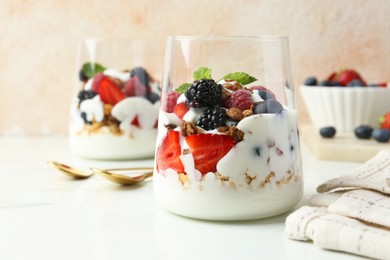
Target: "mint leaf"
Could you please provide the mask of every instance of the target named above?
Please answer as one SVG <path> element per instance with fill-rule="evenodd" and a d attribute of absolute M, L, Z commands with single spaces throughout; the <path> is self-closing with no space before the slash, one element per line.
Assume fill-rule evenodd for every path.
<path fill-rule="evenodd" d="M 198 68 L 195 72 L 194 70 L 193 77 L 196 80 L 207 79 L 211 79 L 211 69 L 210 69 L 206 67 L 202 67 Z"/>
<path fill-rule="evenodd" d="M 183 93 L 187 91 L 187 89 L 193 84 L 189 83 L 184 83 L 182 84 L 177 88 L 174 90 L 179 93 Z"/>
<path fill-rule="evenodd" d="M 91 78 L 98 73 L 102 73 L 106 68 L 105 68 L 101 65 L 97 63 L 87 63 L 83 64 L 82 70 L 85 76 L 89 78 Z"/>
<path fill-rule="evenodd" d="M 224 76 L 223 79 L 228 80 L 233 80 L 243 85 L 245 85 L 253 82 L 257 80 L 256 78 L 251 76 L 248 74 L 244 72 L 233 72 L 235 73 L 230 73 Z"/>

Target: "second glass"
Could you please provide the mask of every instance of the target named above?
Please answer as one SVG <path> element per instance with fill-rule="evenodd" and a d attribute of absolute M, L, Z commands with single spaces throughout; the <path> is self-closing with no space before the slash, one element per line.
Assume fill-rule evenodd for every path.
<path fill-rule="evenodd" d="M 72 152 L 83 158 L 105 160 L 116 160 L 146 158 L 153 157 L 155 149 L 155 142 L 157 134 L 157 121 L 160 102 L 160 83 L 154 79 L 162 74 L 162 58 L 163 54 L 161 42 L 156 39 L 140 38 L 131 38 L 127 39 L 89 39 L 84 41 L 80 53 L 79 78 L 75 95 L 72 104 L 70 127 L 70 145 Z"/>
<path fill-rule="evenodd" d="M 288 39 L 282 36 L 248 37 L 170 37 L 166 50 L 162 97 L 162 103 L 160 107 L 155 170 L 153 180 L 155 197 L 164 208 L 179 215 L 196 218 L 214 220 L 240 220 L 262 218 L 284 213 L 292 208 L 301 199 L 303 192 L 303 180 L 294 91 L 289 62 Z"/>

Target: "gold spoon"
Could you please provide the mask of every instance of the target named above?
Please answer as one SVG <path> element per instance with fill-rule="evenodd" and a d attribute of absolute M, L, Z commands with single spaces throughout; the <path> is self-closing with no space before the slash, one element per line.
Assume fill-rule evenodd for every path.
<path fill-rule="evenodd" d="M 95 168 L 90 168 L 92 172 L 90 173 L 86 173 L 78 169 L 68 166 L 64 164 L 53 161 L 48 161 L 49 166 L 65 174 L 74 178 L 81 179 L 85 179 L 90 177 L 96 173 L 115 183 L 123 185 L 131 185 L 139 183 L 152 176 L 153 174 L 153 168 L 149 167 L 132 168 L 108 169 L 103 170 Z M 110 172 L 113 171 L 147 171 L 139 175 L 133 176 L 135 177 L 114 173 Z"/>
<path fill-rule="evenodd" d="M 142 167 L 138 168 L 132 168 L 108 169 L 104 170 L 95 168 L 90 168 L 94 173 L 98 174 L 107 179 L 115 183 L 123 185 L 131 185 L 139 183 L 150 177 L 152 177 L 153 173 L 153 168 L 147 167 Z M 147 171 L 139 175 L 134 176 L 130 176 L 114 173 L 111 171 Z"/>
<path fill-rule="evenodd" d="M 53 161 L 47 161 L 48 165 L 57 170 L 67 175 L 77 179 L 86 179 L 90 177 L 94 174 L 93 172 L 89 173 L 86 173 L 80 170 L 73 168 L 61 163 Z"/>

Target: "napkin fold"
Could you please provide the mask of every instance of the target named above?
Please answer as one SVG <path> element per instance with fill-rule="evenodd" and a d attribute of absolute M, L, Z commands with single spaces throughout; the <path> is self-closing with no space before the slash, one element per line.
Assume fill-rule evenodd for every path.
<path fill-rule="evenodd" d="M 390 259 L 390 187 L 389 183 L 390 177 L 390 151 L 380 151 L 377 155 L 350 173 L 346 175 L 328 181 L 318 186 L 317 190 L 321 194 L 316 194 L 309 199 L 309 206 L 304 206 L 291 214 L 287 217 L 285 231 L 288 237 L 292 239 L 305 241 L 312 240 L 314 244 L 322 248 L 340 251 L 381 259 Z"/>

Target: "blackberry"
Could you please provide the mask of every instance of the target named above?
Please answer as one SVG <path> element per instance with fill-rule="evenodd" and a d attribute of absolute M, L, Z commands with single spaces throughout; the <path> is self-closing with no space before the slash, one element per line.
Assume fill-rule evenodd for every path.
<path fill-rule="evenodd" d="M 203 79 L 194 81 L 192 85 L 188 89 L 185 93 L 186 103 L 191 107 L 199 108 L 206 107 L 210 108 L 215 106 L 219 104 L 221 100 L 222 96 L 222 85 L 218 84 L 212 79 Z"/>
<path fill-rule="evenodd" d="M 216 107 L 205 110 L 202 114 L 198 120 L 197 119 L 196 125 L 206 130 L 212 130 L 224 125 L 227 119 L 227 114 L 225 109 L 220 107 Z"/>
<path fill-rule="evenodd" d="M 91 90 L 81 90 L 78 94 L 79 104 L 83 101 L 87 99 L 91 99 L 97 95 L 97 93 Z"/>

